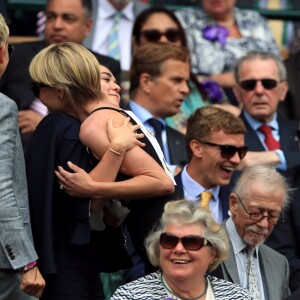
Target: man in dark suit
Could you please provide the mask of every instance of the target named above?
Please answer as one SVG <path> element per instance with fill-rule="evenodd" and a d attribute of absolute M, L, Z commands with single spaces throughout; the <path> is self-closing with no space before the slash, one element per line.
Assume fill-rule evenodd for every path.
<path fill-rule="evenodd" d="M 288 85 L 286 79 L 286 71 L 282 62 L 276 57 L 269 53 L 255 52 L 249 52 L 246 56 L 242 57 L 237 63 L 235 70 L 235 78 L 237 83 L 234 89 L 235 95 L 243 107 L 242 117 L 245 123 L 247 130 L 245 138 L 249 151 L 242 163 L 247 166 L 266 164 L 272 164 L 276 166 L 278 170 L 284 171 L 296 167 L 300 166 L 299 145 L 297 138 L 298 121 L 285 121 L 278 116 L 277 111 L 279 103 L 284 100 L 288 89 Z M 270 134 L 263 133 L 262 125 L 267 125 L 270 131 Z"/>
<path fill-rule="evenodd" d="M 249 152 L 241 163 L 242 166 L 249 166 L 271 164 L 275 166 L 286 177 L 293 183 L 293 187 L 299 187 L 300 182 L 299 177 L 300 156 L 299 149 L 299 141 L 297 137 L 298 121 L 284 120 L 278 116 L 277 111 L 279 103 L 283 101 L 288 90 L 288 86 L 286 80 L 286 71 L 282 62 L 272 55 L 267 53 L 251 52 L 239 60 L 235 69 L 235 75 L 237 84 L 234 90 L 238 99 L 243 105 L 243 110 L 242 117 L 246 125 L 247 131 L 245 137 L 246 144 L 249 148 Z M 299 219 L 296 210 L 299 201 L 296 192 L 290 207 L 286 208 L 284 215 L 284 222 L 277 225 L 274 229 L 272 235 L 267 239 L 267 244 L 287 257 L 291 268 L 290 285 L 291 290 L 293 291 L 300 286 L 300 253 L 299 249 L 300 241 L 299 231 L 296 225 Z M 270 134 L 261 133 L 260 129 L 262 125 L 266 125 L 270 127 Z"/>
<path fill-rule="evenodd" d="M 198 204 L 200 200 L 200 206 L 209 208 L 215 220 L 220 223 L 228 217 L 229 204 L 228 202 L 230 190 L 228 186 L 233 173 L 247 152 L 244 141 L 244 136 L 246 129 L 242 121 L 237 117 L 223 109 L 212 106 L 208 106 L 197 109 L 188 119 L 187 124 L 186 140 L 188 145 L 188 156 L 189 162 L 175 178 L 179 192 L 179 197 L 193 201 Z M 203 201 L 203 195 L 208 192 L 210 196 L 209 202 Z"/>
<path fill-rule="evenodd" d="M 229 198 L 229 204 L 231 216 L 224 225 L 229 237 L 230 243 L 229 248 L 229 256 L 212 274 L 248 289 L 254 299 L 264 299 L 273 300 L 284 299 L 290 294 L 288 286 L 289 280 L 289 266 L 286 258 L 271 248 L 263 244 L 264 240 L 271 234 L 274 227 L 279 221 L 283 209 L 288 204 L 291 190 L 283 176 L 272 167 L 268 166 L 254 166 L 246 169 L 240 177 Z"/>
<path fill-rule="evenodd" d="M 181 165 L 187 162 L 185 138 L 184 135 L 165 124 L 165 118 L 177 114 L 179 110 L 184 98 L 189 92 L 187 81 L 189 78 L 189 56 L 187 50 L 181 47 L 167 44 L 155 44 L 142 46 L 134 54 L 130 72 L 130 95 L 132 100 L 129 103 L 129 108 L 141 121 L 145 127 L 154 133 L 164 153 L 166 161 L 175 169 L 176 165 Z"/>
<path fill-rule="evenodd" d="M 48 0 L 46 11 L 47 20 L 44 34 L 46 40 L 19 44 L 15 45 L 15 52 L 0 83 L 0 91 L 16 101 L 19 111 L 19 128 L 22 135 L 23 146 L 26 146 L 32 133 L 41 119 L 43 118 L 47 111 L 45 107 L 39 100 L 35 98 L 29 87 L 31 81 L 28 70 L 31 59 L 42 49 L 50 44 L 71 41 L 77 43 L 82 44 L 85 37 L 90 33 L 92 26 L 92 21 L 91 17 L 92 11 L 91 0 Z M 102 64 L 109 68 L 116 78 L 120 80 L 120 66 L 119 62 L 113 59 L 94 52 L 94 54 Z"/>

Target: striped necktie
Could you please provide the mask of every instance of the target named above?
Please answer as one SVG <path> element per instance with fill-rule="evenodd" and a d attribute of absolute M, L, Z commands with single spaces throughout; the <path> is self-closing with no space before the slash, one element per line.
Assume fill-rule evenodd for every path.
<path fill-rule="evenodd" d="M 108 38 L 108 55 L 113 58 L 117 60 L 120 60 L 120 49 L 119 36 L 119 32 L 120 22 L 123 16 L 124 15 L 120 12 L 117 12 L 112 16 L 113 20 L 113 26 L 111 30 L 111 32 Z"/>

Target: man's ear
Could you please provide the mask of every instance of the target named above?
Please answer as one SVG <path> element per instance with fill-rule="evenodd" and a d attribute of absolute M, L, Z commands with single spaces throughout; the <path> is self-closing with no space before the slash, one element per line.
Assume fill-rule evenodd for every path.
<path fill-rule="evenodd" d="M 287 81 L 284 81 L 278 84 L 280 84 L 280 99 L 278 100 L 283 101 L 284 101 L 289 88 L 288 83 Z"/>
<path fill-rule="evenodd" d="M 151 74 L 146 73 L 142 73 L 140 76 L 139 85 L 142 90 L 147 94 L 150 94 L 152 85 L 153 83 L 153 81 L 150 75 Z"/>
<path fill-rule="evenodd" d="M 229 208 L 233 216 L 234 215 L 237 213 L 238 207 L 238 199 L 236 194 L 232 193 L 230 193 L 229 200 Z"/>
<path fill-rule="evenodd" d="M 93 20 L 90 18 L 89 18 L 86 23 L 85 26 L 85 37 L 87 37 L 90 33 L 92 29 L 93 25 Z"/>
<path fill-rule="evenodd" d="M 202 158 L 202 152 L 203 150 L 200 143 L 198 141 L 193 139 L 194 140 L 191 140 L 189 144 L 190 148 L 192 151 L 194 156 L 198 158 Z"/>

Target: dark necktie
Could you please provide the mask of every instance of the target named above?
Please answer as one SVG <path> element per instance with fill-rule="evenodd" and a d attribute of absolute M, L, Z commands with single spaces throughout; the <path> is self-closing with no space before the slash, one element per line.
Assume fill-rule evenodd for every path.
<path fill-rule="evenodd" d="M 265 144 L 267 147 L 269 151 L 276 150 L 276 149 L 280 149 L 280 143 L 276 140 L 275 139 L 272 134 L 272 128 L 269 126 L 264 124 L 257 129 L 265 135 L 265 139 L 264 140 Z"/>
<path fill-rule="evenodd" d="M 164 152 L 163 149 L 162 135 L 163 125 L 160 121 L 154 118 L 150 118 L 148 121 L 149 124 L 153 127 L 155 136 L 160 146 L 162 151 Z"/>

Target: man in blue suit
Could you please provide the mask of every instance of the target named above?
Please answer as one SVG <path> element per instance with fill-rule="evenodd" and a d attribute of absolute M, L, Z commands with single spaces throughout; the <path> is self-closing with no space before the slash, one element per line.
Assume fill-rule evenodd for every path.
<path fill-rule="evenodd" d="M 210 209 L 215 220 L 219 223 L 228 218 L 229 202 L 228 202 L 230 190 L 228 186 L 233 172 L 237 167 L 247 152 L 244 141 L 245 127 L 243 123 L 239 118 L 224 110 L 213 106 L 208 106 L 197 109 L 188 119 L 186 137 L 188 157 L 189 162 L 175 178 L 178 186 L 180 197 L 191 200 L 202 206 Z M 203 193 L 209 192 L 211 197 L 208 204 L 204 204 Z"/>
<path fill-rule="evenodd" d="M 24 159 L 17 123 L 17 107 L 14 101 L 0 93 L 0 103 L 1 107 L 0 112 L 0 159 L 1 163 L 0 174 L 0 274 L 0 300 L 10 300 L 14 299 L 23 300 L 27 300 L 31 299 L 30 295 L 40 297 L 42 293 L 45 283 L 36 265 L 37 255 L 35 251 L 33 243 L 29 218 L 29 211 L 27 187 Z M 9 30 L 2 15 L 0 15 L 0 78 L 8 65 L 9 58 L 13 51 L 12 46 L 7 43 Z"/>

